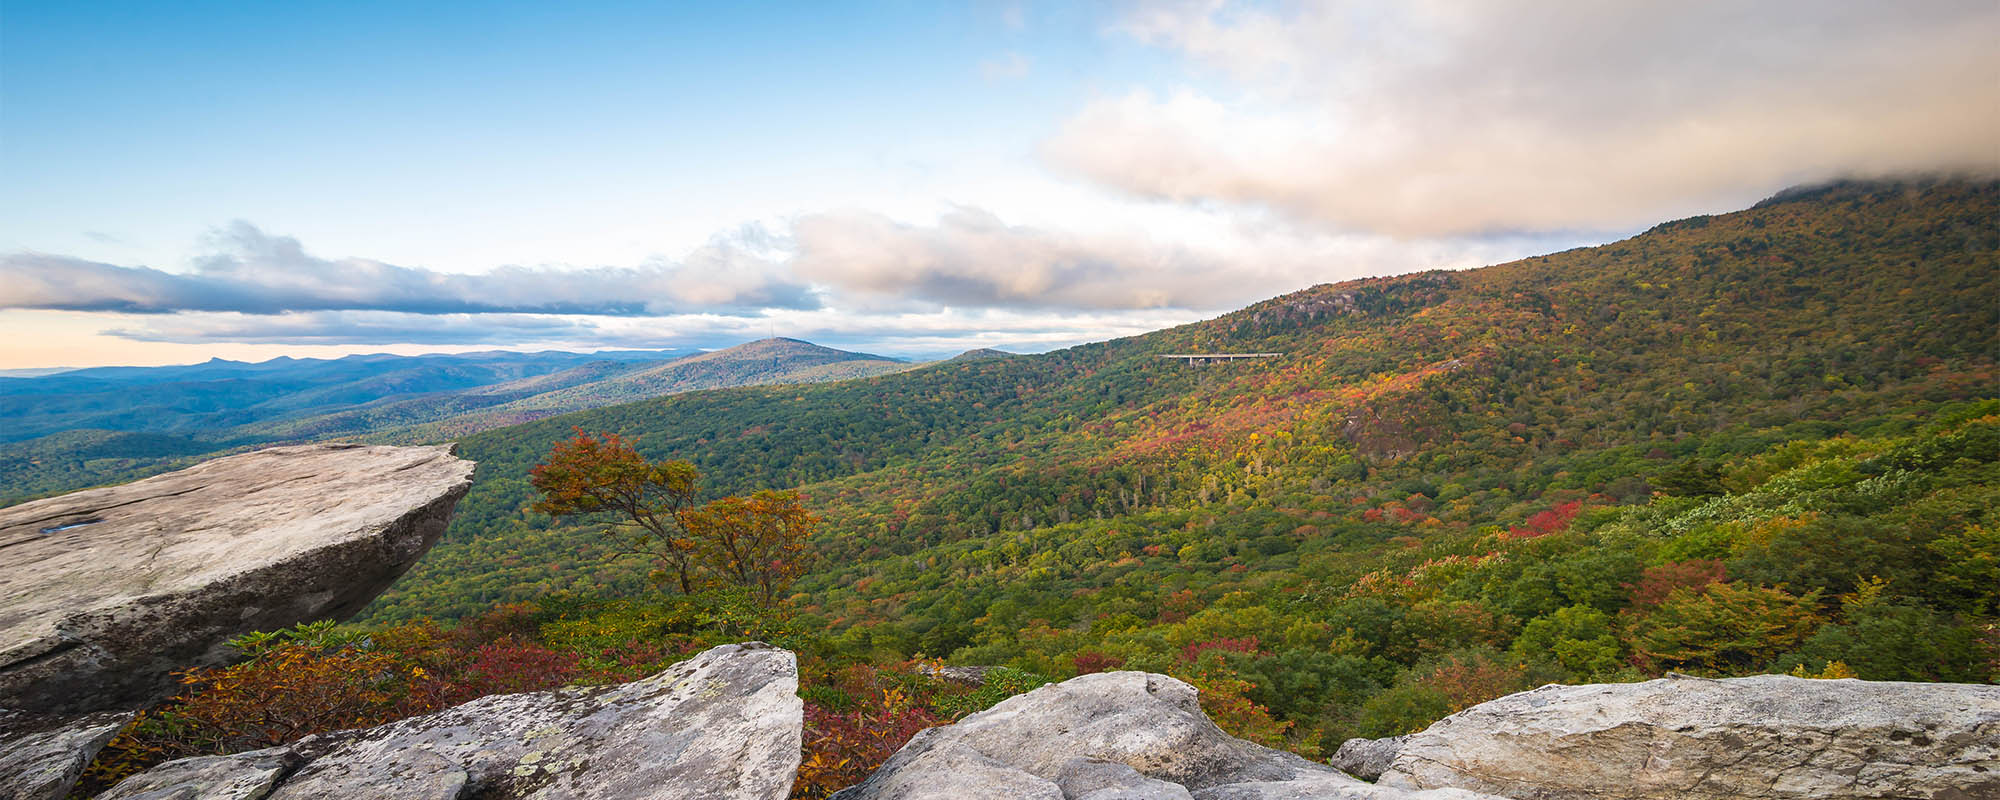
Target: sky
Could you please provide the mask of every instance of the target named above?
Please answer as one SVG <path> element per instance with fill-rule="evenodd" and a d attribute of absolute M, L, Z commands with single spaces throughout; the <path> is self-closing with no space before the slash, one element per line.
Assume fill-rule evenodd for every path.
<path fill-rule="evenodd" d="M 2000 6 L 1984 0 L 1593 3 L 1528 0 L 859 3 L 47 2 L 0 0 L 0 369 L 497 349 L 714 348 L 774 334 L 915 359 L 980 347 L 1038 351 L 1169 327 L 1319 283 L 1437 268 L 1462 269 L 1624 237 L 1666 219 L 1738 209 L 1787 186 L 1844 177 L 2000 170 Z"/>

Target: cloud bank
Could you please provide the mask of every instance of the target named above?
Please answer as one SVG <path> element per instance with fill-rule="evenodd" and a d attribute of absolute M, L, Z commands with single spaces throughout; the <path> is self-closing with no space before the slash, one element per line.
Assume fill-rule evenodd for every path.
<path fill-rule="evenodd" d="M 817 308 L 820 300 L 806 285 L 786 279 L 756 251 L 769 238 L 754 228 L 720 236 L 676 264 L 660 261 L 635 267 L 563 268 L 504 266 L 482 274 L 445 273 L 360 258 L 326 259 L 309 255 L 294 237 L 270 235 L 240 220 L 210 236 L 211 251 L 195 260 L 193 272 L 175 273 L 147 267 L 118 266 L 64 256 L 24 253 L 0 256 L 0 308 L 115 312 L 141 314 L 206 311 L 270 314 L 307 311 L 359 310 L 438 314 L 487 313 L 549 313 L 623 315 L 689 313 L 757 314 L 768 308 Z"/>
<path fill-rule="evenodd" d="M 478 274 L 443 273 L 362 258 L 327 259 L 310 255 L 299 241 L 238 222 L 214 233 L 188 273 L 29 253 L 0 257 L 0 308 L 87 312 L 105 321 L 100 334 L 128 341 L 188 345 L 483 345 L 575 348 L 724 346 L 777 333 L 874 351 L 923 356 L 982 346 L 1042 349 L 1173 326 L 1310 284 L 1424 268 L 1474 266 L 1549 248 L 1537 240 L 1398 242 L 1385 237 L 1330 235 L 1230 216 L 1181 215 L 1183 243 L 1137 230 L 1087 233 L 1008 223 L 988 210 L 956 206 L 929 223 L 908 223 L 863 210 L 804 215 L 775 230 L 751 226 L 720 236 L 677 260 L 657 259 L 643 267 L 579 269 L 505 267 Z"/>
<path fill-rule="evenodd" d="M 1829 178 L 1925 171 L 2000 171 L 2000 5 L 1984 0 L 1901 3 L 1780 2 L 1570 3 L 1518 0 L 1304 3 L 1271 12 L 1263 6 L 1213 0 L 1144 6 L 1120 19 L 1115 32 L 1182 55 L 1206 67 L 1225 89 L 1137 90 L 1096 100 L 1067 121 L 1042 150 L 1050 162 L 1111 187 L 1146 197 L 1185 202 L 1219 201 L 1277 209 L 1315 224 L 1413 237 L 1509 231 L 1618 230 L 1696 211 L 1740 204 L 1786 185 Z"/>

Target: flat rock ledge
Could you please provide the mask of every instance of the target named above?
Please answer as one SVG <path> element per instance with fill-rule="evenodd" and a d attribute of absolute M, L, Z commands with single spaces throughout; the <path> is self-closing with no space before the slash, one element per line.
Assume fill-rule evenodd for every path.
<path fill-rule="evenodd" d="M 120 486 L 88 490 L 0 509 L 0 708 L 63 713 L 136 708 L 172 694 L 174 671 L 225 662 L 232 654 L 226 640 L 243 633 L 353 615 L 414 564 L 441 535 L 455 505 L 469 487 L 474 464 L 451 456 L 448 447 L 402 447 L 320 444 L 274 448 L 207 461 L 190 468 Z"/>
<path fill-rule="evenodd" d="M 1457 787 L 1525 800 L 1721 800 L 1725 798 L 1915 798 L 1925 800 L 1976 800 L 2000 798 L 2000 686 L 1806 679 L 1770 675 L 1732 679 L 1666 678 L 1639 683 L 1541 687 L 1471 707 L 1402 740 L 1379 785 L 1409 788 Z"/>
<path fill-rule="evenodd" d="M 965 798 L 1032 798 L 1036 800 L 1304 800 L 1317 797 L 1368 800 L 1493 800 L 1490 796 L 1456 789 L 1412 791 L 1372 785 L 1303 758 L 1227 736 L 1201 711 L 1195 687 L 1165 675 L 1126 671 L 1082 676 L 1016 696 L 958 722 L 921 732 L 865 781 L 835 794 L 836 800 L 961 800 Z"/>
<path fill-rule="evenodd" d="M 118 711 L 79 715 L 52 715 L 0 710 L 0 795 L 13 800 L 63 800 L 79 780 L 83 770 L 116 733 L 136 716 L 136 712 Z"/>
<path fill-rule="evenodd" d="M 439 713 L 374 728 L 309 737 L 293 745 L 227 756 L 190 758 L 166 763 L 122 781 L 98 800 L 319 800 L 323 798 L 373 798 L 380 800 L 782 800 L 789 795 L 800 759 L 803 704 L 797 694 L 797 664 L 792 653 L 758 642 L 719 646 L 647 679 L 621 685 L 484 697 Z"/>

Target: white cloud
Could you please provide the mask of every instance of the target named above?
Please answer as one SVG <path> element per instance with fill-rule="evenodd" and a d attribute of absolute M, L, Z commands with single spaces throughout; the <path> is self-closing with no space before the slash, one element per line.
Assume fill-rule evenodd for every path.
<path fill-rule="evenodd" d="M 580 268 L 504 266 L 482 274 L 447 273 L 360 258 L 326 259 L 309 254 L 295 238 L 270 235 L 240 220 L 210 235 L 209 250 L 188 274 L 107 264 L 64 256 L 21 252 L 0 256 L 0 308 L 149 313 L 220 311 L 265 314 L 302 311 L 365 310 L 434 314 L 507 312 L 599 314 L 658 314 L 699 310 L 714 313 L 759 313 L 763 308 L 815 308 L 820 300 L 804 285 L 784 279 L 779 266 L 766 258 L 773 240 L 762 228 L 748 227 L 720 235 L 676 263 L 661 258 L 639 266 Z"/>
<path fill-rule="evenodd" d="M 1737 205 L 1788 184 L 1841 176 L 1933 170 L 2000 170 L 2000 6 L 1987 0 L 1904 4 L 1785 2 L 1580 3 L 1416 0 L 1409 2 L 1332 2 L 1286 6 L 1284 13 L 1219 1 L 1145 6 L 1124 17 L 1116 30 L 1216 69 L 1230 90 L 1137 90 L 1092 102 L 1043 147 L 1052 163 L 1123 191 L 1180 202 L 1215 201 L 1272 208 L 1314 223 L 1414 237 L 1499 231 L 1630 228 L 1673 216 Z"/>

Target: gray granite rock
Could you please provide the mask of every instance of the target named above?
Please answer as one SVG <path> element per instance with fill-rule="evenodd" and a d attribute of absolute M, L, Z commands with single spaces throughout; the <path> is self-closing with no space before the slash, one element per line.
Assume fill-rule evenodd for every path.
<path fill-rule="evenodd" d="M 1334 786 L 1367 793 L 1344 796 L 1388 799 L 1408 797 L 1409 793 L 1375 787 L 1303 758 L 1231 737 L 1214 725 L 1200 709 L 1196 688 L 1168 676 L 1129 671 L 1086 675 L 1019 695 L 951 725 L 922 731 L 864 781 L 835 795 L 836 800 L 903 800 L 938 797 L 1057 797 L 1066 800 L 1177 800 L 1231 787 L 1225 797 L 1305 797 Z"/>
<path fill-rule="evenodd" d="M 0 795 L 17 800 L 59 800 L 67 795 L 89 763 L 113 736 L 137 715 L 132 712 L 106 712 L 83 715 L 52 715 L 0 710 Z"/>
<path fill-rule="evenodd" d="M 1146 777 L 1126 764 L 1095 759 L 1079 758 L 1066 763 L 1058 772 L 1055 782 L 1065 798 L 1096 800 L 1192 800 L 1189 792 L 1182 786 Z"/>
<path fill-rule="evenodd" d="M 451 456 L 445 447 L 398 447 L 324 444 L 280 447 L 208 461 L 187 469 L 120 486 L 88 490 L 0 509 L 0 706 L 51 713 L 138 707 L 172 693 L 174 672 L 230 658 L 226 640 L 242 633 L 351 616 L 411 567 L 440 536 L 458 499 L 468 489 L 474 465 Z"/>
<path fill-rule="evenodd" d="M 1458 789 L 1408 790 L 1369 784 L 1345 775 L 1304 777 L 1290 781 L 1237 783 L 1212 787 L 1194 793 L 1194 800 L 1503 800 L 1492 795 Z"/>
<path fill-rule="evenodd" d="M 1665 678 L 1641 683 L 1543 687 L 1474 706 L 1408 737 L 1379 784 L 1400 787 L 1458 787 L 1525 799 L 1691 800 L 1825 798 L 1918 798 L 1937 800 L 2000 798 L 2000 686 L 1806 679 L 1769 675 L 1734 679 Z"/>
<path fill-rule="evenodd" d="M 1329 761 L 1330 765 L 1353 776 L 1370 781 L 1377 780 L 1393 761 L 1402 746 L 1405 737 L 1398 736 L 1379 739 L 1356 738 L 1345 740 Z"/>
<path fill-rule="evenodd" d="M 264 800 L 280 781 L 298 768 L 303 759 L 289 748 L 279 747 L 230 755 L 187 758 L 160 765 L 125 780 L 106 792 L 96 796 L 93 800 Z"/>
<path fill-rule="evenodd" d="M 171 762 L 122 782 L 109 797 L 131 800 L 164 783 L 161 776 L 185 776 L 184 784 L 206 792 L 197 772 L 233 781 L 252 771 L 245 760 L 299 764 L 277 780 L 269 799 L 370 797 L 394 800 L 471 797 L 483 800 L 630 800 L 702 798 L 721 800 L 782 800 L 789 795 L 801 754 L 803 704 L 797 695 L 797 665 L 791 653 L 757 642 L 716 647 L 647 679 L 626 684 L 485 697 L 442 712 L 373 728 L 313 736 L 287 747 L 215 759 Z"/>
<path fill-rule="evenodd" d="M 955 742 L 944 742 L 916 753 L 906 762 L 908 768 L 885 774 L 878 770 L 879 781 L 871 776 L 867 797 L 873 800 L 965 800 L 969 798 L 1009 798 L 1021 800 L 1066 800 L 1059 787 L 1051 781 L 1025 772 L 968 746 Z M 852 795 L 844 791 L 834 796 L 844 800 Z"/>
<path fill-rule="evenodd" d="M 469 777 L 466 770 L 450 760 L 426 750 L 413 749 L 404 751 L 373 754 L 369 757 L 328 757 L 317 759 L 284 779 L 267 800 L 322 800 L 347 797 L 380 800 L 457 800 L 467 787 Z"/>

